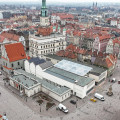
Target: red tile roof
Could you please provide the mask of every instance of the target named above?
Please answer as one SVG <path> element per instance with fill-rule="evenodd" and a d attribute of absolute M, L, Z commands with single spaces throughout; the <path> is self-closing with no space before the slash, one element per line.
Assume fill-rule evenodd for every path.
<path fill-rule="evenodd" d="M 62 57 L 64 57 L 65 51 L 63 50 L 59 51 L 55 54 Z"/>
<path fill-rule="evenodd" d="M 5 68 L 9 70 L 14 70 L 11 68 L 9 68 L 5 66 L 2 66 Z"/>
<path fill-rule="evenodd" d="M 56 13 L 52 14 L 52 16 L 58 16 L 62 19 L 73 19 L 75 17 L 71 14 L 62 13 L 58 13 L 54 14 Z"/>
<path fill-rule="evenodd" d="M 76 46 L 72 44 L 71 44 L 67 46 L 66 49 L 67 50 L 75 51 L 76 50 Z"/>
<path fill-rule="evenodd" d="M 1 35 L 0 36 L 0 43 L 4 43 L 3 42 L 5 39 L 5 37 Z"/>
<path fill-rule="evenodd" d="M 22 43 L 16 43 L 12 44 L 9 44 L 5 45 L 5 47 L 7 54 L 8 57 L 10 62 L 12 62 L 17 61 L 22 59 L 26 59 L 26 54 L 24 49 L 24 45 L 23 47 Z"/>
<path fill-rule="evenodd" d="M 19 40 L 20 35 L 19 37 L 18 35 L 6 32 L 2 32 L 1 35 L 6 38 L 10 40 L 20 41 Z"/>
<path fill-rule="evenodd" d="M 117 58 L 112 55 L 108 55 L 108 56 L 105 57 L 107 58 L 101 58 L 97 57 L 94 63 L 94 64 L 104 67 L 109 68 L 115 65 L 113 64 L 116 64 L 117 60 Z"/>
<path fill-rule="evenodd" d="M 119 37 L 117 39 L 116 37 L 113 41 L 113 44 L 118 43 L 120 46 L 120 37 Z"/>
<path fill-rule="evenodd" d="M 111 35 L 107 34 L 99 36 L 99 40 L 101 41 L 106 39 L 110 39 L 111 37 Z"/>

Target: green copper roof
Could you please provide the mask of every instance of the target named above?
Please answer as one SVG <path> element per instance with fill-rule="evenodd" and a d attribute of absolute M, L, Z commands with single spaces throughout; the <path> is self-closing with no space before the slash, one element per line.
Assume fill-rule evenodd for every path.
<path fill-rule="evenodd" d="M 46 8 L 46 0 L 42 0 L 42 8 Z"/>
<path fill-rule="evenodd" d="M 66 31 L 65 27 L 63 30 L 64 31 Z"/>
<path fill-rule="evenodd" d="M 83 87 L 87 85 L 93 81 L 95 79 L 87 77 L 82 76 L 84 77 L 71 73 L 66 71 L 55 67 L 50 67 L 52 68 L 47 69 L 45 72 L 57 77 L 58 77 L 72 83 L 75 83 L 75 81 L 78 81 L 77 85 L 78 83 L 78 85 Z"/>
<path fill-rule="evenodd" d="M 53 25 L 53 29 L 56 29 L 55 25 L 54 27 Z"/>

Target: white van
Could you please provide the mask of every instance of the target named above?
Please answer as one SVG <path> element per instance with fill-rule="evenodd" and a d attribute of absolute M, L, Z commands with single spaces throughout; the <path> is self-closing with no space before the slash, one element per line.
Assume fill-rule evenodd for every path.
<path fill-rule="evenodd" d="M 58 108 L 64 112 L 64 113 L 68 113 L 68 111 L 66 107 L 65 105 L 64 107 L 64 105 L 60 103 L 58 106 Z"/>
<path fill-rule="evenodd" d="M 104 101 L 105 100 L 103 96 L 97 93 L 95 93 L 94 97 L 102 101 Z"/>

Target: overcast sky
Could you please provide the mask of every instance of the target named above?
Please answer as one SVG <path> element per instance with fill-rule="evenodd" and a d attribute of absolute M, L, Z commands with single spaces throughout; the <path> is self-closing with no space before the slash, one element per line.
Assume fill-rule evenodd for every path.
<path fill-rule="evenodd" d="M 70 2 L 68 3 L 73 2 L 119 2 L 120 4 L 120 0 L 47 0 L 48 3 L 53 2 Z M 0 0 L 0 2 L 41 2 L 43 0 Z"/>

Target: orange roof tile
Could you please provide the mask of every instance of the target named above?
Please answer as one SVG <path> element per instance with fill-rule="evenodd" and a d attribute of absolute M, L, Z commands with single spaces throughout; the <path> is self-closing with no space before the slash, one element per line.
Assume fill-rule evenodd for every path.
<path fill-rule="evenodd" d="M 5 37 L 1 35 L 0 36 L 0 43 L 2 43 L 5 39 Z"/>
<path fill-rule="evenodd" d="M 63 50 L 59 51 L 55 54 L 62 57 L 64 57 L 65 51 Z"/>
<path fill-rule="evenodd" d="M 11 68 L 9 68 L 5 66 L 2 66 L 5 68 L 9 70 L 14 70 Z"/>
<path fill-rule="evenodd" d="M 106 67 L 109 68 L 113 65 L 109 58 L 106 58 Z"/>
<path fill-rule="evenodd" d="M 12 62 L 23 59 L 26 59 L 26 54 L 23 46 L 22 43 L 15 43 L 13 44 L 9 44 L 5 45 L 5 47 L 7 54 L 8 57 L 10 62 Z"/>
<path fill-rule="evenodd" d="M 12 40 L 19 41 L 19 37 L 21 37 L 15 34 L 4 32 L 2 32 L 1 35 L 6 38 L 10 40 Z"/>

